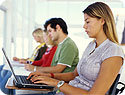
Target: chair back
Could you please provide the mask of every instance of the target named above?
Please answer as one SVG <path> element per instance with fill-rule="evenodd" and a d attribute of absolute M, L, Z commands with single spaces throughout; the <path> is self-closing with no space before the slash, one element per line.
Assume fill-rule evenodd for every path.
<path fill-rule="evenodd" d="M 109 95 L 116 95 L 116 91 L 118 82 L 120 78 L 120 74 L 118 74 L 115 80 L 110 88 L 108 92 Z"/>

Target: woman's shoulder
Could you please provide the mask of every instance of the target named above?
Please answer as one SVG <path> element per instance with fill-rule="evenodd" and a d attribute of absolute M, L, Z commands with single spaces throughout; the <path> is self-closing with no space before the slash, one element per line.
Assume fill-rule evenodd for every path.
<path fill-rule="evenodd" d="M 106 43 L 104 48 L 102 49 L 106 50 L 104 52 L 105 56 L 108 56 L 106 57 L 110 56 L 109 57 L 114 56 L 122 56 L 120 57 L 124 58 L 124 54 L 123 50 L 121 46 L 109 40 L 108 42 L 107 40 L 107 45 Z"/>
<path fill-rule="evenodd" d="M 110 49 L 115 50 L 122 50 L 122 47 L 119 45 L 109 40 L 108 44 L 107 45 Z"/>

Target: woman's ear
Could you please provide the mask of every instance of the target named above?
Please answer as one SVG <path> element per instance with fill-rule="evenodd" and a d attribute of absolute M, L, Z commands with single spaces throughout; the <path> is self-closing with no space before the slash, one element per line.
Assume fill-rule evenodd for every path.
<path fill-rule="evenodd" d="M 106 24 L 105 23 L 105 21 L 102 17 L 101 20 L 102 25 Z"/>

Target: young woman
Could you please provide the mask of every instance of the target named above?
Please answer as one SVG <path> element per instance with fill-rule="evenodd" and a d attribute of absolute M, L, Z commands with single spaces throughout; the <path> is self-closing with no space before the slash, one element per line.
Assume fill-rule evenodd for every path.
<path fill-rule="evenodd" d="M 40 60 L 32 62 L 29 63 L 31 64 L 27 64 L 25 65 L 25 69 L 26 69 L 30 71 L 37 71 L 35 70 L 39 71 L 39 67 L 41 66 L 42 67 L 49 67 L 50 66 L 54 55 L 57 48 L 57 46 L 55 42 L 53 41 L 52 40 L 50 36 L 49 37 L 49 32 L 48 31 L 44 31 L 43 33 L 43 37 L 46 44 L 48 48 L 46 50 L 46 52 L 45 52 Z"/>
<path fill-rule="evenodd" d="M 34 30 L 32 34 L 36 42 L 40 43 L 41 44 L 37 46 L 32 55 L 30 58 L 25 58 L 27 59 L 14 57 L 13 58 L 14 61 L 19 61 L 21 63 L 34 62 L 32 61 L 40 60 L 45 52 L 47 48 L 47 47 L 44 41 L 43 36 L 43 30 L 40 28 L 38 28 Z"/>
<path fill-rule="evenodd" d="M 61 94 L 74 95 L 85 95 L 89 94 L 90 95 L 92 94 L 103 95 L 107 93 L 119 72 L 121 67 L 123 64 L 124 55 L 122 50 L 118 43 L 118 39 L 116 34 L 115 23 L 113 15 L 111 10 L 107 4 L 101 2 L 97 2 L 90 5 L 83 11 L 84 15 L 84 19 L 85 23 L 83 27 L 90 38 L 94 38 L 95 39 L 91 42 L 90 42 L 88 46 L 84 52 L 82 57 L 78 64 L 76 69 L 72 72 L 66 73 L 62 73 L 48 74 L 35 72 L 30 74 L 28 78 L 29 80 L 30 76 L 35 75 L 30 79 L 35 83 L 44 83 L 58 87 L 61 92 Z M 63 82 L 65 81 L 69 81 L 69 83 Z M 49 77 L 54 77 L 52 78 Z"/>

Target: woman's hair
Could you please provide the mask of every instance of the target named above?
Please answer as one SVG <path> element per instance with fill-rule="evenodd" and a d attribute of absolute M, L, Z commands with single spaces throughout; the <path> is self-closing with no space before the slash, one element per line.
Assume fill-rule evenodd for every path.
<path fill-rule="evenodd" d="M 103 29 L 108 39 L 112 41 L 113 42 L 118 44 L 119 42 L 118 41 L 118 37 L 117 36 L 115 22 L 114 17 L 110 8 L 109 7 L 109 6 L 102 2 L 96 2 L 92 4 L 87 7 L 83 12 L 84 13 L 85 13 L 91 17 L 101 19 L 99 18 L 103 18 L 105 22 L 104 26 L 103 24 Z"/>
<path fill-rule="evenodd" d="M 37 35 L 35 36 L 39 36 L 42 40 L 43 38 L 43 30 L 40 28 L 38 28 L 34 30 L 32 34 L 32 35 L 35 34 Z"/>
<path fill-rule="evenodd" d="M 51 39 L 50 35 L 48 38 L 49 42 L 50 43 L 54 45 L 57 45 L 57 43 Z M 49 31 L 45 30 L 43 32 L 47 35 L 49 35 Z"/>
<path fill-rule="evenodd" d="M 42 31 L 47 34 L 46 35 L 50 34 L 48 33 L 50 32 L 46 30 Z"/>

